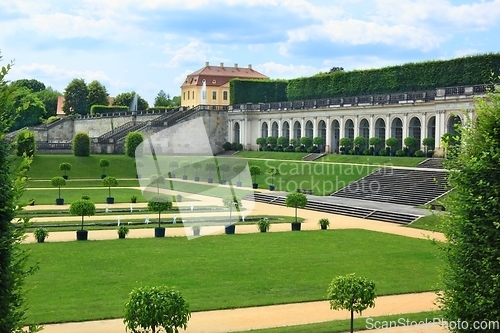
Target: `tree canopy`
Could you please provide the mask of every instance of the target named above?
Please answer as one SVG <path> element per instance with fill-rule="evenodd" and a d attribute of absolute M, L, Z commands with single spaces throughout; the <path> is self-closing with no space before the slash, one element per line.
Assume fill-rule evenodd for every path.
<path fill-rule="evenodd" d="M 109 95 L 105 87 L 99 81 L 93 80 L 95 81 L 90 82 L 88 86 L 88 90 L 87 101 L 89 109 L 94 105 L 108 105 L 109 103 L 108 101 Z"/>
<path fill-rule="evenodd" d="M 77 114 L 84 115 L 89 113 L 89 107 L 87 99 L 88 93 L 88 88 L 86 83 L 84 79 L 78 79 L 74 78 L 68 85 L 65 90 L 64 94 L 64 98 L 63 111 L 67 114 Z"/>
<path fill-rule="evenodd" d="M 131 92 L 121 93 L 115 96 L 113 104 L 115 105 L 131 107 L 132 102 L 136 93 L 133 91 Z M 149 105 L 147 101 L 143 99 L 139 94 L 137 97 L 137 110 L 145 110 L 149 108 Z"/>

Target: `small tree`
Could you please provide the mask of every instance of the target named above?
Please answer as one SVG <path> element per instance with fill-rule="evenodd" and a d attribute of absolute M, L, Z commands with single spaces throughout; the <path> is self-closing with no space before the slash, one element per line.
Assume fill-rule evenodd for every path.
<path fill-rule="evenodd" d="M 234 173 L 238 175 L 238 181 L 241 182 L 241 173 L 245 170 L 246 166 L 247 165 L 240 163 L 236 163 L 238 164 L 233 165 L 232 169 Z"/>
<path fill-rule="evenodd" d="M 170 175 L 173 177 L 175 177 L 175 170 L 179 167 L 179 163 L 176 161 L 170 161 L 168 165 L 170 170 Z"/>
<path fill-rule="evenodd" d="M 88 134 L 84 132 L 79 132 L 74 136 L 72 146 L 74 156 L 89 156 L 90 154 L 90 138 Z"/>
<path fill-rule="evenodd" d="M 277 168 L 275 167 L 271 167 L 266 170 L 266 173 L 271 176 L 271 184 L 269 184 L 274 186 L 274 181 L 275 177 L 279 175 L 279 172 Z"/>
<path fill-rule="evenodd" d="M 362 150 L 364 147 L 366 143 L 366 141 L 365 137 L 361 136 L 359 136 L 354 139 L 355 150 L 356 149 L 358 151 Z"/>
<path fill-rule="evenodd" d="M 102 175 L 103 175 L 107 174 L 105 173 L 105 169 L 110 166 L 109 160 L 105 159 L 100 159 L 99 162 L 99 167 L 102 168 Z"/>
<path fill-rule="evenodd" d="M 62 177 L 53 177 L 51 180 L 51 185 L 54 187 L 58 187 L 58 197 L 60 200 L 61 196 L 61 189 L 60 191 L 61 186 L 67 185 L 66 184 L 66 180 Z"/>
<path fill-rule="evenodd" d="M 225 180 L 225 174 L 231 170 L 231 168 L 229 164 L 222 164 L 218 166 L 221 173 L 221 179 L 224 180 Z"/>
<path fill-rule="evenodd" d="M 124 322 L 127 328 L 133 332 L 149 332 L 154 333 L 159 332 L 162 327 L 165 332 L 174 333 L 178 333 L 180 329 L 186 330 L 191 314 L 188 304 L 179 292 L 171 288 L 164 286 L 153 287 L 142 287 L 135 289 L 130 293 L 129 298 L 125 306 Z"/>
<path fill-rule="evenodd" d="M 326 298 L 330 300 L 330 309 L 337 310 L 349 310 L 351 313 L 351 333 L 353 332 L 354 318 L 354 312 L 360 314 L 369 307 L 371 308 L 375 306 L 374 301 L 376 297 L 375 290 L 375 283 L 363 277 L 358 277 L 353 274 L 350 274 L 334 278 L 329 285 Z"/>
<path fill-rule="evenodd" d="M 281 147 L 285 147 L 289 145 L 289 139 L 285 136 L 279 136 L 277 140 L 277 144 L 283 146 Z"/>
<path fill-rule="evenodd" d="M 419 142 L 418 141 L 415 137 L 411 136 L 404 138 L 404 143 L 407 148 L 409 153 L 412 153 L 414 149 L 418 146 Z"/>
<path fill-rule="evenodd" d="M 256 184 L 257 184 L 257 176 L 261 174 L 261 170 L 259 166 L 253 165 L 251 165 L 249 170 L 252 178 L 253 183 Z"/>
<path fill-rule="evenodd" d="M 266 144 L 274 148 L 276 146 L 277 142 L 277 138 L 273 136 L 270 136 L 266 138 Z"/>
<path fill-rule="evenodd" d="M 209 178 L 212 179 L 212 173 L 216 171 L 217 168 L 216 167 L 215 163 L 210 162 L 205 165 L 205 169 L 208 173 L 209 171 Z"/>
<path fill-rule="evenodd" d="M 144 141 L 144 137 L 143 134 L 137 131 L 132 131 L 127 134 L 125 141 L 125 154 L 130 157 L 136 157 L 137 155 L 141 155 L 140 153 L 136 155 L 136 151 L 140 144 Z"/>
<path fill-rule="evenodd" d="M 187 178 L 187 168 L 190 166 L 190 162 L 188 161 L 181 161 L 180 163 L 180 167 L 183 168 L 184 171 L 183 178 Z"/>
<path fill-rule="evenodd" d="M 295 208 L 295 223 L 298 223 L 297 216 L 297 209 L 300 208 L 304 208 L 307 204 L 307 198 L 304 194 L 296 192 L 292 192 L 286 196 L 286 200 L 285 203 L 287 207 L 291 207 Z"/>
<path fill-rule="evenodd" d="M 84 222 L 84 216 L 91 216 L 95 215 L 95 204 L 89 200 L 81 199 L 71 203 L 69 211 L 71 215 L 77 216 L 81 216 L 82 217 L 81 224 L 81 230 L 83 230 Z"/>
<path fill-rule="evenodd" d="M 108 187 L 108 192 L 110 199 L 111 197 L 111 192 L 110 188 L 118 186 L 118 182 L 116 178 L 114 177 L 108 177 L 110 176 L 106 177 L 102 180 L 103 186 Z"/>
<path fill-rule="evenodd" d="M 239 211 L 242 204 L 240 199 L 238 197 L 234 196 L 227 196 L 222 199 L 223 203 L 224 206 L 229 209 L 230 215 L 229 213 L 229 218 L 230 224 L 232 223 L 231 219 L 232 213 L 232 209 L 234 208 L 238 211 Z"/>
<path fill-rule="evenodd" d="M 292 137 L 289 141 L 291 146 L 295 147 L 297 144 L 297 139 L 293 138 Z"/>
<path fill-rule="evenodd" d="M 16 141 L 16 155 L 20 157 L 24 155 L 25 153 L 27 157 L 31 157 L 35 154 L 36 146 L 36 141 L 34 132 L 27 130 L 23 130 L 17 134 Z"/>
<path fill-rule="evenodd" d="M 389 148 L 390 147 L 391 152 L 394 153 L 399 144 L 399 140 L 397 138 L 391 137 L 386 140 L 386 144 Z"/>
<path fill-rule="evenodd" d="M 312 139 L 310 137 L 304 136 L 305 137 L 301 137 L 300 140 L 301 145 L 302 145 L 306 148 L 308 148 L 312 146 Z"/>
<path fill-rule="evenodd" d="M 340 147 L 342 152 L 348 151 L 352 144 L 352 140 L 350 138 L 346 137 L 342 138 L 341 138 L 339 142 Z"/>
<path fill-rule="evenodd" d="M 262 150 L 263 147 L 266 143 L 266 138 L 262 137 L 260 137 L 256 139 L 256 143 L 259 145 L 259 149 Z"/>
<path fill-rule="evenodd" d="M 232 144 L 229 142 L 225 142 L 222 146 L 222 148 L 226 151 L 230 151 L 232 148 Z"/>
<path fill-rule="evenodd" d="M 172 203 L 168 198 L 168 196 L 162 195 L 157 195 L 153 197 L 152 197 L 147 206 L 149 211 L 158 212 L 158 226 L 160 229 L 161 225 L 161 214 L 162 212 L 170 210 L 172 207 Z"/>
<path fill-rule="evenodd" d="M 195 170 L 195 176 L 198 177 L 199 177 L 198 170 L 201 169 L 202 165 L 201 162 L 194 162 L 192 165 Z"/>
<path fill-rule="evenodd" d="M 422 140 L 422 144 L 426 147 L 426 153 L 429 150 L 433 150 L 435 146 L 435 138 L 433 137 L 427 137 Z"/>
<path fill-rule="evenodd" d="M 150 182 L 151 184 L 155 184 L 157 188 L 157 192 L 159 195 L 159 185 L 161 184 L 165 184 L 165 178 L 161 175 L 157 174 L 150 176 Z"/>
<path fill-rule="evenodd" d="M 371 137 L 369 140 L 369 145 L 373 147 L 374 151 L 378 150 L 379 147 L 382 143 L 382 139 L 378 137 Z"/>
<path fill-rule="evenodd" d="M 70 163 L 64 162 L 59 165 L 59 169 L 64 172 L 63 176 L 66 180 L 67 178 L 67 172 L 71 170 L 72 166 Z"/>

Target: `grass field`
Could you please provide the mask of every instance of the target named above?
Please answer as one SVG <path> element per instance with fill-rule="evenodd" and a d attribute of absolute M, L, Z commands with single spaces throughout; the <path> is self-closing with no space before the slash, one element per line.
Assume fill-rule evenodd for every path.
<path fill-rule="evenodd" d="M 355 331 L 363 331 L 368 329 L 375 330 L 385 324 L 391 327 L 408 327 L 420 322 L 432 322 L 437 318 L 442 318 L 441 312 L 437 311 L 430 311 L 426 312 L 405 314 L 400 314 L 384 316 L 371 317 L 371 320 L 367 321 L 368 318 L 354 318 L 354 327 Z M 350 320 L 337 320 L 333 321 L 310 324 L 289 326 L 265 329 L 246 331 L 244 332 L 265 333 L 308 333 L 312 332 L 317 333 L 335 333 L 346 332 L 350 330 Z M 396 326 L 398 322 L 399 326 Z"/>
<path fill-rule="evenodd" d="M 350 155 L 328 154 L 315 161 L 318 162 L 328 162 L 341 163 L 364 164 L 369 164 L 383 166 L 393 166 L 414 167 L 416 166 L 427 158 L 407 157 L 401 157 L 379 156 Z"/>
<path fill-rule="evenodd" d="M 409 227 L 426 230 L 433 231 L 441 232 L 441 222 L 440 215 L 436 214 L 431 214 L 433 215 L 424 216 L 420 218 L 414 222 L 407 226 Z"/>
<path fill-rule="evenodd" d="M 310 154 L 307 153 L 289 152 L 278 152 L 256 151 L 241 151 L 232 156 L 240 158 L 253 158 L 262 159 L 285 160 L 302 160 L 302 158 Z"/>
<path fill-rule="evenodd" d="M 66 189 L 61 186 L 61 197 L 65 199 L 65 203 L 69 204 L 74 201 L 79 200 L 84 195 L 88 195 L 93 203 L 106 203 L 106 199 L 108 196 L 108 188 L 83 188 L 74 189 L 76 188 Z M 55 204 L 55 199 L 58 198 L 58 191 L 57 187 L 52 189 L 29 189 L 24 192 L 21 198 L 22 203 L 27 204 L 30 198 L 35 199 L 35 204 L 39 204 L 43 205 L 50 204 Z M 137 198 L 137 202 L 146 202 L 140 190 L 128 188 L 111 188 L 111 194 L 115 199 L 116 203 L 124 202 L 129 203 L 131 202 L 131 197 L 135 195 Z"/>
<path fill-rule="evenodd" d="M 127 239 L 123 240 L 29 244 L 22 247 L 32 252 L 30 261 L 40 263 L 40 270 L 27 279 L 28 297 L 28 322 L 40 323 L 78 321 L 123 316 L 123 307 L 129 293 L 133 288 L 146 285 L 170 285 L 181 291 L 194 311 L 308 301 L 325 299 L 326 288 L 333 277 L 353 272 L 375 281 L 377 293 L 381 295 L 426 291 L 436 288 L 440 263 L 436 255 L 437 248 L 429 241 L 361 230 L 298 231 L 297 232 L 242 234 L 203 237 L 190 241 L 183 237 L 175 238 Z"/>

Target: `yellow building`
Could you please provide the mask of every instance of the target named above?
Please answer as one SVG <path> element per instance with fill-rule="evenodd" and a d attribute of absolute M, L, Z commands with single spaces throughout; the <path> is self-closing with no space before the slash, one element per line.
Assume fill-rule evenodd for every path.
<path fill-rule="evenodd" d="M 225 67 L 223 62 L 218 66 L 211 66 L 207 61 L 205 67 L 193 73 L 189 74 L 181 87 L 181 106 L 192 107 L 199 105 L 229 105 L 230 98 L 229 95 L 229 81 L 234 78 L 247 79 L 268 79 L 268 77 L 254 70 L 251 65 L 245 68 L 238 67 L 238 63 L 232 67 Z M 202 92 L 205 90 L 205 97 Z"/>

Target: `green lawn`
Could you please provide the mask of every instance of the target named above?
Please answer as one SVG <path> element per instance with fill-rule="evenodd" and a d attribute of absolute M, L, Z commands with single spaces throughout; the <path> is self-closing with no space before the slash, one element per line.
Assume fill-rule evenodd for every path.
<path fill-rule="evenodd" d="M 440 215 L 438 214 L 431 214 L 433 215 L 424 216 L 420 218 L 414 222 L 408 225 L 408 227 L 433 231 L 441 232 L 441 222 Z"/>
<path fill-rule="evenodd" d="M 382 166 L 392 166 L 415 167 L 421 162 L 428 158 L 406 157 L 375 156 L 352 155 L 328 154 L 315 161 L 318 162 L 332 162 L 337 163 L 360 164 L 368 164 Z"/>
<path fill-rule="evenodd" d="M 101 179 L 67 179 L 65 187 L 70 187 L 72 188 L 77 187 L 81 188 L 86 187 L 103 187 L 103 183 Z M 51 188 L 52 186 L 50 180 L 28 180 L 27 184 L 27 188 Z M 118 186 L 123 187 L 139 187 L 140 185 L 138 179 L 118 179 Z"/>
<path fill-rule="evenodd" d="M 304 157 L 310 154 L 307 153 L 289 152 L 278 152 L 256 151 L 241 151 L 236 154 L 232 156 L 242 158 L 253 158 L 264 159 L 285 160 L 300 160 Z"/>
<path fill-rule="evenodd" d="M 94 188 L 74 189 L 76 188 L 68 189 L 61 187 L 61 197 L 64 198 L 66 204 L 70 204 L 74 201 L 79 200 L 84 195 L 88 195 L 93 202 L 97 204 L 100 203 L 106 203 L 106 199 L 108 196 L 108 188 Z M 55 199 L 58 198 L 58 191 L 57 187 L 52 189 L 27 189 L 23 194 L 21 198 L 21 203 L 27 204 L 30 198 L 35 199 L 35 205 L 40 204 L 55 204 Z M 133 189 L 111 188 L 111 194 L 115 199 L 115 203 L 131 203 L 131 197 L 135 195 L 137 198 L 137 202 L 145 202 L 147 201 L 143 196 L 140 190 Z"/>
<path fill-rule="evenodd" d="M 408 327 L 420 322 L 428 323 L 433 321 L 436 318 L 442 318 L 442 313 L 439 311 L 430 311 L 426 312 L 381 316 L 366 318 L 358 318 L 355 314 L 354 325 L 355 331 L 372 330 L 383 327 L 382 325 L 387 325 L 387 327 Z M 317 333 L 329 333 L 346 332 L 350 330 L 350 320 L 337 320 L 333 321 L 310 324 L 289 326 L 265 329 L 260 329 L 243 332 L 268 333 L 308 333 L 312 332 Z"/>
<path fill-rule="evenodd" d="M 124 240 L 25 244 L 21 246 L 31 252 L 30 261 L 40 263 L 40 270 L 27 279 L 28 297 L 28 321 L 41 323 L 77 321 L 123 317 L 123 307 L 129 293 L 133 288 L 146 285 L 170 285 L 181 291 L 194 311 L 320 300 L 325 299 L 326 289 L 333 277 L 353 272 L 375 281 L 378 295 L 427 291 L 435 288 L 438 280 L 438 268 L 441 264 L 437 257 L 437 249 L 430 241 L 361 230 L 320 230 L 295 232 L 243 234 L 200 237 L 190 241 L 183 237 L 173 238 L 129 239 Z"/>

